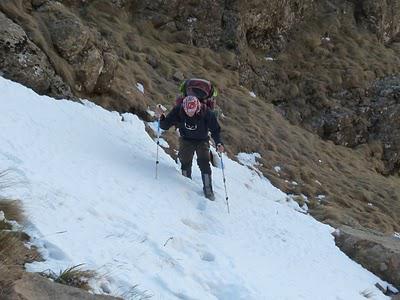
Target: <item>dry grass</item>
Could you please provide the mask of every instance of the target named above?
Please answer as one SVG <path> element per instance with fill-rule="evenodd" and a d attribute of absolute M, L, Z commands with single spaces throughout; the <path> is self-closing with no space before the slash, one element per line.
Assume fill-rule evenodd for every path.
<path fill-rule="evenodd" d="M 24 215 L 21 202 L 17 200 L 12 200 L 0 199 L 0 211 L 4 211 L 3 212 L 7 220 L 11 220 L 15 221 L 20 224 L 23 224 L 26 220 L 25 216 Z"/>
<path fill-rule="evenodd" d="M 7 298 L 11 292 L 13 283 L 18 279 L 22 277 L 22 273 L 23 267 L 26 262 L 31 261 L 31 258 L 36 255 L 33 250 L 30 250 L 26 248 L 23 241 L 25 237 L 22 233 L 10 231 L 8 227 L 6 228 L 2 227 L 0 221 L 0 299 Z M 15 207 L 11 210 L 14 211 Z"/>
<path fill-rule="evenodd" d="M 0 230 L 12 230 L 12 224 L 8 221 L 14 221 L 20 224 L 23 224 L 25 220 L 21 202 L 16 200 L 12 200 L 0 198 L 0 211 L 4 217 L 4 220 L 0 219 Z M 15 175 L 11 169 L 6 169 L 8 170 L 0 171 L 0 191 L 3 191 L 11 187 L 19 184 L 16 179 Z"/>
<path fill-rule="evenodd" d="M 9 268 L 23 268 L 24 263 L 40 258 L 34 249 L 30 250 L 23 244 L 30 239 L 26 234 L 19 230 L 14 230 L 12 221 L 21 224 L 24 222 L 25 218 L 19 201 L 3 200 L 0 199 L 0 211 L 3 212 L 5 219 L 0 222 L 0 265 Z"/>
<path fill-rule="evenodd" d="M 29 240 L 29 236 L 19 230 L 15 230 L 13 221 L 22 224 L 26 221 L 23 211 L 22 206 L 20 201 L 4 199 L 0 199 L 0 208 L 1 216 L 5 218 L 0 221 L 0 298 L 5 297 L 3 298 L 9 297 L 13 283 L 18 279 L 21 278 L 25 263 L 26 263 L 41 259 L 33 246 L 30 250 L 25 246 L 25 242 Z M 0 191 L 12 186 L 16 183 L 10 170 L 0 172 Z"/>
<path fill-rule="evenodd" d="M 82 269 L 83 264 L 79 264 L 66 269 L 61 271 L 57 274 L 50 270 L 39 273 L 43 276 L 52 279 L 54 282 L 74 287 L 82 289 L 88 291 L 90 290 L 89 281 L 97 276 L 94 271 Z"/>
<path fill-rule="evenodd" d="M 0 263 L 4 266 L 9 268 L 22 267 L 29 254 L 28 249 L 24 245 L 23 241 L 25 241 L 25 235 L 19 232 L 15 233 L 10 232 L 6 231 L 0 231 Z"/>

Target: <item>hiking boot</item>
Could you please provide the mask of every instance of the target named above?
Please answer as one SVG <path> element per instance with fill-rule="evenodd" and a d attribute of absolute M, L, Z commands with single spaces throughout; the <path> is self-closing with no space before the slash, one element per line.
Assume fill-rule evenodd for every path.
<path fill-rule="evenodd" d="M 203 187 L 203 191 L 206 198 L 212 201 L 216 200 L 215 199 L 215 196 L 213 192 L 212 185 L 211 174 L 202 174 Z"/>

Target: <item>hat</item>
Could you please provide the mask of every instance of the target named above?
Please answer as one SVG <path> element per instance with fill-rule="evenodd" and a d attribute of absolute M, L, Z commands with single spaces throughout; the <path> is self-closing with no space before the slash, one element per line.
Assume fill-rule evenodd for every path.
<path fill-rule="evenodd" d="M 199 100 L 194 96 L 188 96 L 183 99 L 182 105 L 185 112 L 189 117 L 192 117 L 199 112 L 200 112 L 201 108 L 201 104 Z"/>

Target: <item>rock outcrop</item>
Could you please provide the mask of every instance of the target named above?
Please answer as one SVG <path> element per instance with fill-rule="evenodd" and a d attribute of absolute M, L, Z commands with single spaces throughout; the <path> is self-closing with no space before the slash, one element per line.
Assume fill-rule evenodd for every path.
<path fill-rule="evenodd" d="M 60 2 L 54 1 L 17 1 L 11 4 L 6 2 L 0 4 L 0 8 L 6 13 L 7 17 L 2 13 L 1 17 L 2 27 L 0 39 L 4 60 L 0 62 L 0 68 L 6 77 L 20 82 L 32 88 L 39 93 L 64 98 L 82 97 L 99 93 L 106 93 L 110 88 L 117 65 L 117 57 L 114 51 L 95 29 L 83 23 L 81 19 Z"/>
<path fill-rule="evenodd" d="M 103 295 L 97 295 L 91 294 L 83 290 L 52 282 L 49 280 L 36 274 L 28 273 L 24 273 L 22 277 L 16 281 L 15 281 L 9 294 L 6 298 L 1 298 L 4 300 L 76 300 L 123 300 L 119 298 Z"/>
<path fill-rule="evenodd" d="M 0 71 L 6 78 L 10 78 L 32 88 L 42 94 L 48 94 L 53 96 L 70 98 L 72 95 L 70 88 L 66 85 L 62 79 L 55 71 L 44 52 L 35 44 L 29 39 L 22 27 L 15 23 L 0 12 Z"/>
<path fill-rule="evenodd" d="M 254 0 L 245 2 L 237 0 L 226 1 L 216 0 L 206 0 L 194 4 L 177 1 L 159 2 L 151 1 L 134 1 L 134 17 L 151 20 L 155 27 L 162 29 L 166 28 L 181 36 L 180 42 L 200 47 L 205 47 L 215 49 L 224 48 L 245 50 L 248 46 L 267 51 L 279 50 L 284 42 L 284 36 L 301 20 L 311 13 L 313 0 L 302 0 L 266 1 Z"/>
<path fill-rule="evenodd" d="M 113 73 L 116 67 L 116 59 L 107 43 L 98 36 L 96 31 L 83 24 L 79 17 L 74 14 L 59 2 L 46 2 L 37 8 L 36 12 L 36 16 L 43 20 L 50 35 L 50 40 L 60 56 L 67 61 L 74 71 L 76 83 L 75 88 L 79 91 L 83 90 L 89 94 L 93 92 L 97 84 L 101 85 L 101 90 L 105 90 L 110 84 L 113 78 Z"/>
<path fill-rule="evenodd" d="M 319 119 L 322 125 L 323 136 L 333 141 L 337 144 L 351 147 L 355 147 L 361 144 L 369 144 L 374 146 L 371 155 L 380 158 L 384 163 L 384 167 L 377 167 L 377 171 L 385 175 L 395 174 L 399 172 L 400 168 L 400 142 L 398 138 L 400 131 L 400 121 L 399 117 L 400 107 L 399 101 L 400 97 L 400 78 L 397 76 L 390 76 L 379 80 L 373 83 L 371 88 L 361 91 L 347 91 L 341 93 L 342 107 L 320 115 Z"/>
<path fill-rule="evenodd" d="M 334 234 L 336 243 L 341 249 L 344 252 L 350 257 L 372 272 L 378 275 L 383 279 L 393 284 L 400 289 L 400 238 L 393 236 L 386 236 L 380 233 L 369 230 L 361 230 L 343 226 L 338 229 Z"/>

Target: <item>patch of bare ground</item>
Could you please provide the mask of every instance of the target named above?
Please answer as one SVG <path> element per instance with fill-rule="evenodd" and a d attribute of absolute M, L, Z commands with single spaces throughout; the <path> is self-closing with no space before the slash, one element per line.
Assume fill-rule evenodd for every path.
<path fill-rule="evenodd" d="M 0 281 L 0 299 L 19 299 L 13 290 L 13 284 L 23 276 L 25 263 L 33 262 L 40 259 L 40 255 L 36 252 L 34 247 L 29 248 L 25 245 L 29 240 L 29 236 L 19 230 L 14 228 L 13 222 L 18 222 L 18 224 L 23 224 L 25 217 L 24 217 L 20 202 L 2 199 L 0 199 Z"/>

